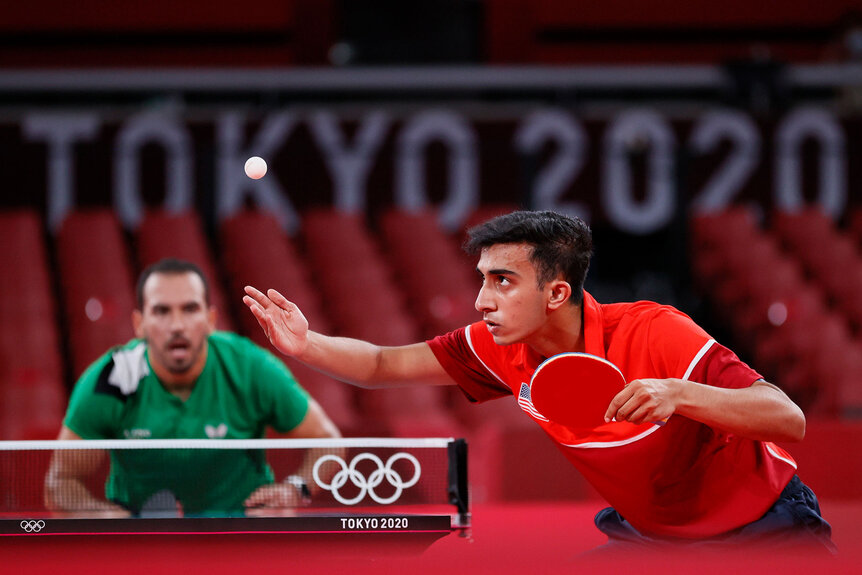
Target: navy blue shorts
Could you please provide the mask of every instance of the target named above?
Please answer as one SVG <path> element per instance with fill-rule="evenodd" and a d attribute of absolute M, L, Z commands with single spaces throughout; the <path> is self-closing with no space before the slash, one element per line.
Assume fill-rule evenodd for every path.
<path fill-rule="evenodd" d="M 690 540 L 653 538 L 640 533 L 613 508 L 605 508 L 595 516 L 595 525 L 609 537 L 609 542 L 593 551 L 606 551 L 645 550 L 649 548 L 665 549 L 676 547 L 691 549 L 724 549 L 756 546 L 772 549 L 807 550 L 835 555 L 837 549 L 831 539 L 831 526 L 822 517 L 816 495 L 795 475 L 782 492 L 775 504 L 759 519 L 729 533 L 706 539 Z"/>

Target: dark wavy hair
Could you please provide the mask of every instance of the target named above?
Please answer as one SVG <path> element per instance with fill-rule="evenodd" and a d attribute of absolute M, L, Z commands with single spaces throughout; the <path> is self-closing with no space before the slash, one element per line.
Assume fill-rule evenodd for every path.
<path fill-rule="evenodd" d="M 172 258 L 165 258 L 145 268 L 141 273 L 138 279 L 136 289 L 136 300 L 138 309 L 143 311 L 143 292 L 144 286 L 149 277 L 154 273 L 169 274 L 181 274 L 190 272 L 199 276 L 203 282 L 205 302 L 207 306 L 211 305 L 210 296 L 210 288 L 208 280 L 202 270 L 195 264 L 188 261 Z"/>
<path fill-rule="evenodd" d="M 468 230 L 463 248 L 468 254 L 477 255 L 484 249 L 499 244 L 527 244 L 533 248 L 530 258 L 537 272 L 539 287 L 560 276 L 572 286 L 572 302 L 577 305 L 582 304 L 584 283 L 589 267 L 593 249 L 592 234 L 588 225 L 580 219 L 549 211 L 517 211 L 495 217 Z"/>

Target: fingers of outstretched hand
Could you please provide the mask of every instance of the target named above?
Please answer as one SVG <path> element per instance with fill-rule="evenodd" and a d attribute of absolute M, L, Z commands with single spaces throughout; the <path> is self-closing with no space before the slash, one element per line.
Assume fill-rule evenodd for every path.
<path fill-rule="evenodd" d="M 245 286 L 244 291 L 247 295 L 243 298 L 247 297 L 258 303 L 259 305 L 264 306 L 269 302 L 269 298 L 262 292 L 252 286 Z"/>
<path fill-rule="evenodd" d="M 258 311 L 263 312 L 262 308 L 258 302 L 250 296 L 247 295 L 242 298 L 243 303 L 253 312 Z"/>
<path fill-rule="evenodd" d="M 243 302 L 247 305 L 264 332 L 268 334 L 270 318 L 259 304 L 247 296 L 243 296 Z"/>
<path fill-rule="evenodd" d="M 296 306 L 279 292 L 271 288 L 267 290 L 266 294 L 251 286 L 245 286 L 244 290 L 247 295 L 242 298 L 248 307 L 252 307 L 251 302 L 255 303 L 265 310 L 270 310 L 273 306 L 290 311 Z"/>
<path fill-rule="evenodd" d="M 268 289 L 267 294 L 268 298 L 274 303 L 280 307 L 284 309 L 289 309 L 295 306 L 286 298 L 281 294 L 281 293 L 274 289 Z"/>

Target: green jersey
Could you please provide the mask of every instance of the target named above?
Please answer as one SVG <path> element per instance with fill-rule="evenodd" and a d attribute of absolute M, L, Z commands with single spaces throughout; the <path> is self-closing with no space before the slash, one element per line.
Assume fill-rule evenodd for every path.
<path fill-rule="evenodd" d="M 243 337 L 228 332 L 215 332 L 209 336 L 206 364 L 189 397 L 184 401 L 165 390 L 149 365 L 146 343 L 137 339 L 109 351 L 86 370 L 73 389 L 64 424 L 83 439 L 246 439 L 263 437 L 267 426 L 282 432 L 291 430 L 304 419 L 309 403 L 308 396 L 283 363 L 272 354 Z M 137 513 L 152 496 L 168 490 L 181 502 L 185 514 L 234 514 L 242 512 L 244 500 L 259 486 L 273 481 L 273 474 L 260 450 L 185 449 L 157 450 L 113 450 L 105 496 Z"/>

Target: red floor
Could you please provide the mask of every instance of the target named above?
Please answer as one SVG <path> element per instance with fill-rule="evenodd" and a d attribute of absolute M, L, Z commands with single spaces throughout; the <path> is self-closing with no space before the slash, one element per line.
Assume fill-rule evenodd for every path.
<path fill-rule="evenodd" d="M 472 542 L 460 541 L 452 537 L 439 541 L 421 557 L 418 563 L 423 569 L 412 572 L 511 573 L 537 573 L 546 568 L 548 572 L 607 573 L 620 572 L 619 567 L 630 567 L 640 573 L 693 573 L 697 575 L 743 573 L 766 574 L 780 569 L 780 573 L 862 573 L 862 501 L 822 503 L 823 511 L 833 526 L 833 538 L 841 552 L 835 560 L 804 556 L 782 557 L 742 554 L 732 557 L 722 556 L 720 561 L 713 557 L 684 556 L 655 558 L 630 558 L 612 561 L 578 559 L 578 554 L 603 543 L 605 539 L 592 524 L 593 515 L 601 505 L 574 503 L 495 506 L 475 510 Z"/>
<path fill-rule="evenodd" d="M 76 536 L 38 540 L 8 537 L 0 539 L 0 562 L 3 573 L 89 573 L 122 568 L 123 575 L 173 573 L 188 575 L 250 572 L 256 574 L 296 572 L 305 575 L 322 573 L 443 574 L 615 573 L 632 570 L 641 573 L 693 573 L 697 575 L 747 573 L 862 573 L 862 501 L 824 502 L 823 508 L 834 529 L 834 539 L 841 551 L 837 559 L 821 559 L 804 556 L 740 555 L 676 556 L 585 561 L 577 555 L 603 542 L 603 537 L 591 524 L 599 503 L 484 504 L 474 508 L 472 535 L 465 539 L 452 534 L 436 542 L 420 556 L 403 556 L 397 550 L 373 548 L 349 550 L 337 545 L 316 547 L 312 550 L 299 548 L 284 536 L 144 536 L 127 538 Z"/>

